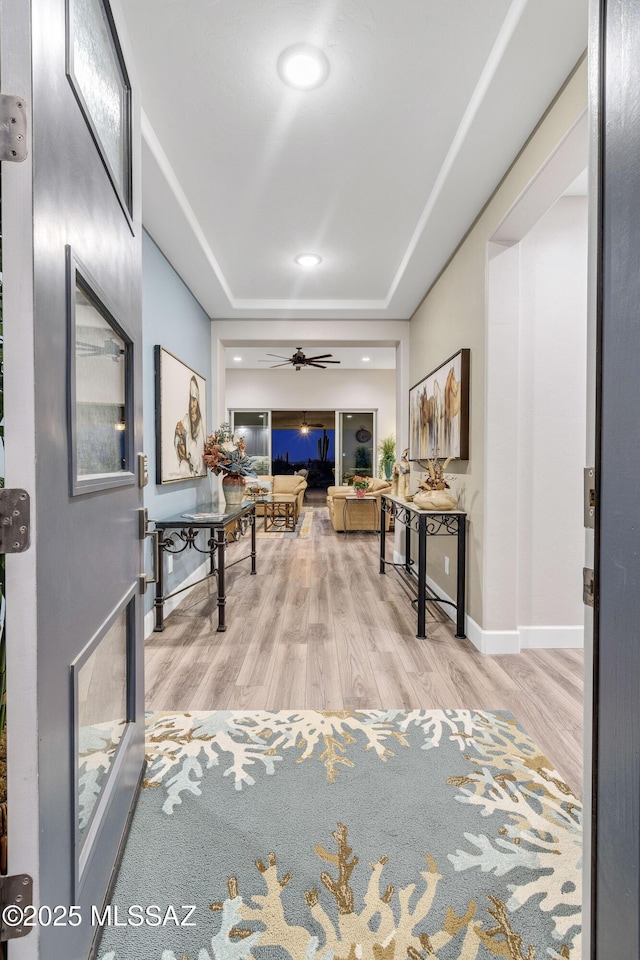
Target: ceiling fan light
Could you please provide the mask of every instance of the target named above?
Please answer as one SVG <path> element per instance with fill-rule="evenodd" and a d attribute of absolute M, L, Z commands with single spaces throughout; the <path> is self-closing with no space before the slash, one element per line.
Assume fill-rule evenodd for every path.
<path fill-rule="evenodd" d="M 319 87 L 326 79 L 329 73 L 329 63 L 323 52 L 311 45 L 303 43 L 299 43 L 286 48 L 278 58 L 277 67 L 280 78 L 287 85 L 300 90 L 310 90 Z"/>
<path fill-rule="evenodd" d="M 322 258 L 316 254 L 307 253 L 305 254 L 301 254 L 295 257 L 296 264 L 303 267 L 313 267 L 317 266 L 322 262 Z"/>

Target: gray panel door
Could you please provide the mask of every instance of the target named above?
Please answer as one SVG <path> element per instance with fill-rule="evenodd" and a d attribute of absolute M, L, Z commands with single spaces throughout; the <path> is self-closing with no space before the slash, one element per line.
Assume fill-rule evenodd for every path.
<path fill-rule="evenodd" d="M 123 49 L 117 39 L 118 23 L 104 0 L 2 0 L 2 88 L 26 97 L 31 123 L 28 160 L 3 166 L 3 208 L 7 446 L 7 485 L 28 489 L 33 505 L 32 547 L 24 555 L 7 558 L 8 591 L 15 607 L 8 633 L 10 869 L 35 875 L 37 905 L 78 905 L 73 919 L 58 927 L 45 922 L 25 939 L 11 944 L 12 958 L 86 960 L 97 930 L 91 908 L 103 904 L 143 768 L 142 608 L 139 576 L 143 567 L 138 522 L 142 501 L 135 468 L 141 435 L 141 236 L 138 180 L 139 128 Z"/>
<path fill-rule="evenodd" d="M 598 368 L 600 378 L 597 415 L 599 429 L 596 482 L 598 491 L 595 551 L 596 595 L 594 634 L 594 809 L 592 907 L 593 931 L 591 955 L 599 959 L 640 957 L 640 804 L 640 487 L 639 474 L 640 420 L 637 391 L 640 349 L 640 4 L 637 0 L 606 0 L 593 6 L 594 16 L 600 16 L 600 87 L 593 90 L 595 108 L 599 105 L 599 243 L 598 276 L 600 294 Z"/>

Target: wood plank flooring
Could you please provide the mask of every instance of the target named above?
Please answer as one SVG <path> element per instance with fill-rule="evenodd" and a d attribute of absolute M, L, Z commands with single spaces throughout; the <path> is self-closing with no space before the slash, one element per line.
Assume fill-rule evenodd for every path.
<path fill-rule="evenodd" d="M 582 794 L 582 725 L 583 656 L 581 650 L 528 650 L 512 656 L 481 655 L 468 640 L 456 640 L 451 620 L 429 603 L 426 640 L 416 640 L 414 610 L 395 574 L 378 574 L 378 539 L 371 534 L 348 533 L 347 538 L 333 530 L 325 507 L 313 507 L 312 535 L 308 539 L 258 538 L 258 575 L 250 577 L 248 561 L 232 567 L 227 576 L 227 632 L 216 633 L 215 581 L 199 585 L 167 619 L 165 632 L 151 635 L 146 644 L 147 709 L 175 710 L 307 708 L 329 710 L 369 708 L 454 708 L 505 709 L 512 711 L 578 796 Z M 230 546 L 228 563 L 249 549 L 243 542 Z"/>

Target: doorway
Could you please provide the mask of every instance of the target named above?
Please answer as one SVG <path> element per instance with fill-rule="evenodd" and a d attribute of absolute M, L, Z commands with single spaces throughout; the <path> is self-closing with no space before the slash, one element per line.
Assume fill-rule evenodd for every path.
<path fill-rule="evenodd" d="M 271 414 L 272 473 L 276 475 L 283 474 L 290 474 L 305 470 L 308 490 L 325 490 L 334 483 L 335 465 L 335 410 L 294 411 L 286 410 L 274 410 Z"/>

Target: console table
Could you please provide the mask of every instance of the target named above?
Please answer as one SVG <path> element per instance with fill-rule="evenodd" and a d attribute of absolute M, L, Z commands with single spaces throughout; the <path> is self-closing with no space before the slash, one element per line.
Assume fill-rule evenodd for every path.
<path fill-rule="evenodd" d="M 191 513 L 180 514 L 161 520 L 154 520 L 157 536 L 158 555 L 154 606 L 155 616 L 154 632 L 164 631 L 164 602 L 188 588 L 184 587 L 169 594 L 164 595 L 164 555 L 181 553 L 187 549 L 193 549 L 209 557 L 209 573 L 198 581 L 197 584 L 215 575 L 217 583 L 218 632 L 227 630 L 225 618 L 226 595 L 225 590 L 225 569 L 250 558 L 252 575 L 256 575 L 256 547 L 255 502 L 244 502 L 240 505 L 227 506 L 223 504 L 211 503 L 199 507 Z M 225 566 L 225 556 L 229 535 L 244 536 L 249 528 L 251 533 L 251 552 Z M 209 530 L 209 536 L 204 547 L 198 546 L 196 540 L 199 530 Z"/>
<path fill-rule="evenodd" d="M 413 589 L 417 588 L 417 594 L 413 601 L 417 603 L 417 639 L 426 639 L 426 601 L 451 604 L 456 609 L 456 638 L 465 638 L 466 544 L 466 513 L 459 511 L 426 511 L 414 506 L 412 502 L 388 495 L 382 494 L 381 498 L 383 518 L 386 514 L 405 527 L 405 561 L 401 565 L 385 559 L 385 521 L 380 524 L 380 573 L 385 574 L 387 566 L 392 566 Z M 457 590 L 455 603 L 438 597 L 426 584 L 427 555 L 427 537 L 441 535 L 457 536 Z M 418 534 L 418 551 L 417 564 L 412 557 L 411 532 Z"/>

